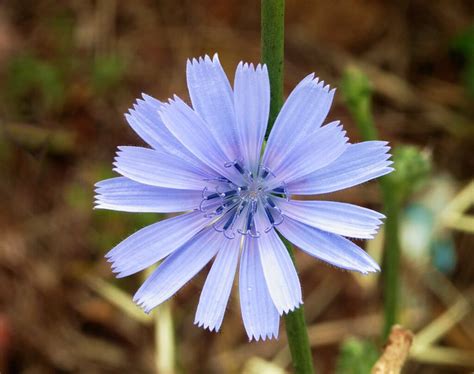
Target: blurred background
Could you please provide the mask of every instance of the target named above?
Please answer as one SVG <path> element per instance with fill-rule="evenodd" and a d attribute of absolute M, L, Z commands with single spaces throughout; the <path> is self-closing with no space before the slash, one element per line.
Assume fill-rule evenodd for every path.
<path fill-rule="evenodd" d="M 192 325 L 206 270 L 181 290 L 161 314 L 146 316 L 131 303 L 131 295 L 143 280 L 143 273 L 116 281 L 102 255 L 126 236 L 162 216 L 92 210 L 94 182 L 112 176 L 111 165 L 117 145 L 143 144 L 126 124 L 123 115 L 142 91 L 163 100 L 175 93 L 186 99 L 185 64 L 188 57 L 217 53 L 232 82 L 238 61 L 258 62 L 260 57 L 260 9 L 258 1 L 137 1 L 99 0 L 93 1 L 9 0 L 0 3 L 0 192 L 3 198 L 0 207 L 0 373 L 150 373 L 157 372 L 210 373 L 283 373 L 292 370 L 282 325 L 280 341 L 249 343 L 242 325 L 237 293 L 233 293 L 221 332 L 215 335 Z M 355 0 L 315 1 L 286 1 L 285 94 L 311 71 L 338 89 L 329 120 L 341 119 L 353 142 L 362 139 L 344 99 L 348 94 L 342 81 L 355 68 L 371 81 L 373 93 L 373 114 L 381 139 L 390 141 L 395 150 L 398 188 L 401 194 L 399 210 L 402 253 L 400 322 L 417 333 L 406 373 L 469 373 L 474 369 L 473 261 L 474 147 L 474 3 L 470 0 L 436 1 L 423 0 L 401 1 Z M 382 322 L 382 296 L 379 276 L 362 277 L 332 268 L 299 252 L 297 257 L 316 368 L 322 373 L 367 373 L 380 351 Z M 378 183 L 372 182 L 327 197 L 382 210 Z M 381 255 L 383 232 L 374 240 L 363 245 L 378 260 Z"/>

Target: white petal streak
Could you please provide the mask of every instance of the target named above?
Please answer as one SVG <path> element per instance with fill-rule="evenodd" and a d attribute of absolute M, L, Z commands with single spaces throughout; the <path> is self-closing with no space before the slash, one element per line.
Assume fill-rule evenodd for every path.
<path fill-rule="evenodd" d="M 217 172 L 231 180 L 240 183 L 242 180 L 240 175 L 235 172 L 233 168 L 227 168 L 224 166 L 227 162 L 235 160 L 226 156 L 222 149 L 200 116 L 177 96 L 173 100 L 169 100 L 169 104 L 164 104 L 160 113 L 163 121 L 168 128 L 180 141 L 184 145 L 199 159 Z"/>
<path fill-rule="evenodd" d="M 232 89 L 216 53 L 212 59 L 207 55 L 203 58 L 188 60 L 186 69 L 188 88 L 194 110 L 204 119 L 203 123 L 213 135 L 224 152 L 230 160 L 234 161 L 238 154 L 235 117 Z"/>
<path fill-rule="evenodd" d="M 133 274 L 146 268 L 161 260 L 167 256 L 189 240 L 209 223 L 200 210 L 190 213 L 167 219 L 148 226 L 138 231 L 124 240 L 106 254 L 108 261 L 112 263 L 112 270 L 116 273 L 118 277 L 124 277 Z"/>
<path fill-rule="evenodd" d="M 268 289 L 274 303 L 280 315 L 292 311 L 302 303 L 302 296 L 300 283 L 293 263 L 284 245 L 274 230 L 271 230 L 267 233 L 263 233 L 258 240 L 261 264 Z"/>
<path fill-rule="evenodd" d="M 264 340 L 278 337 L 279 319 L 279 314 L 270 296 L 263 273 L 259 254 L 258 243 L 258 239 L 248 237 L 244 242 L 244 246 L 241 258 L 239 274 L 239 291 L 243 322 L 248 336 L 250 340 L 254 339 L 258 341 L 260 339 Z"/>
<path fill-rule="evenodd" d="M 319 230 L 285 216 L 285 220 L 281 224 L 277 226 L 278 231 L 291 242 L 307 253 L 321 260 L 338 267 L 348 270 L 357 271 L 365 274 L 372 272 L 380 271 L 380 267 L 368 254 L 355 244 L 344 237 Z"/>
<path fill-rule="evenodd" d="M 272 161 L 275 162 L 271 165 L 267 165 L 276 177 L 270 184 L 268 188 L 277 187 L 282 182 L 289 183 L 296 179 L 309 174 L 330 164 L 336 160 L 348 147 L 346 133 L 338 122 L 333 122 L 314 132 L 311 136 L 307 136 L 298 146 L 294 148 L 293 152 L 281 158 L 275 156 Z"/>
<path fill-rule="evenodd" d="M 180 159 L 174 156 L 154 150 L 145 148 L 129 146 L 120 146 L 114 163 L 116 171 L 122 175 L 137 182 L 153 186 L 178 189 L 197 190 L 201 190 L 209 184 L 205 180 L 212 177 L 205 174 L 200 170 Z"/>
<path fill-rule="evenodd" d="M 233 240 L 225 240 L 215 259 L 211 269 L 208 275 L 201 294 L 195 318 L 195 324 L 206 329 L 218 331 L 222 323 L 231 291 L 237 267 L 240 250 L 240 240 L 235 239 Z"/>
<path fill-rule="evenodd" d="M 240 154 L 248 170 L 256 171 L 260 158 L 260 154 L 263 141 L 267 126 L 270 102 L 270 90 L 268 74 L 266 65 L 258 65 L 255 69 L 253 64 L 241 63 L 238 66 L 236 71 L 234 85 L 234 102 L 237 125 L 237 132 L 240 148 Z"/>
<path fill-rule="evenodd" d="M 325 119 L 329 111 L 334 95 L 335 90 L 329 90 L 329 86 L 324 86 L 324 82 L 314 78 L 314 74 L 311 74 L 301 81 L 292 92 L 283 106 L 276 120 L 268 141 L 262 163 L 271 169 L 274 168 L 274 163 L 280 159 L 284 159 L 287 155 L 293 152 L 294 148 L 300 141 L 306 137 L 309 132 L 321 126 Z"/>
<path fill-rule="evenodd" d="M 365 239 L 369 239 L 373 238 L 382 222 L 383 215 L 379 213 L 369 209 L 346 203 L 327 201 L 287 201 L 281 198 L 275 198 L 275 200 L 285 216 L 319 229 L 325 231 L 349 237 Z"/>
<path fill-rule="evenodd" d="M 223 235 L 211 228 L 202 231 L 167 258 L 158 267 L 144 283 L 137 292 L 134 297 L 134 301 L 148 313 L 154 308 L 172 296 L 202 269 L 216 254 L 225 239 Z"/>
<path fill-rule="evenodd" d="M 181 212 L 196 209 L 202 199 L 202 192 L 197 190 L 181 190 L 157 187 L 146 185 L 136 182 L 124 177 L 118 177 L 101 181 L 96 184 L 96 204 L 95 208 L 131 212 L 153 212 L 162 213 Z"/>
<path fill-rule="evenodd" d="M 387 146 L 387 142 L 377 141 L 368 141 L 355 144 L 350 144 L 345 152 L 333 162 L 326 166 L 300 178 L 292 182 L 287 185 L 288 191 L 292 194 L 319 194 L 332 192 L 351 187 L 360 184 L 389 173 L 394 169 L 389 166 L 393 163 L 389 159 L 391 155 L 387 152 L 391 149 Z"/>

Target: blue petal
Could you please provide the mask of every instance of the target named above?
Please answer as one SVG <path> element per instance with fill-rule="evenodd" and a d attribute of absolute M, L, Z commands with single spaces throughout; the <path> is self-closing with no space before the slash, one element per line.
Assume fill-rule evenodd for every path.
<path fill-rule="evenodd" d="M 208 275 L 201 294 L 195 318 L 195 324 L 206 329 L 218 331 L 222 323 L 228 301 L 232 288 L 238 261 L 240 249 L 240 240 L 235 239 L 233 240 L 225 240 L 223 246 L 219 251 L 215 259 L 212 267 Z"/>
<path fill-rule="evenodd" d="M 213 178 L 202 171 L 174 156 L 154 150 L 145 148 L 128 146 L 121 146 L 117 154 L 114 164 L 117 168 L 113 169 L 124 176 L 137 182 L 153 186 L 178 189 L 199 190 L 203 190 L 208 184 L 205 179 Z"/>
<path fill-rule="evenodd" d="M 308 133 L 313 131 L 322 125 L 329 111 L 334 95 L 334 90 L 329 91 L 329 86 L 324 86 L 324 82 L 320 82 L 311 74 L 301 81 L 292 92 L 283 106 L 276 120 L 268 141 L 263 159 L 263 164 L 272 169 L 276 160 L 283 159 L 294 151 L 295 146 L 307 137 Z"/>
<path fill-rule="evenodd" d="M 277 228 L 281 234 L 298 247 L 309 254 L 319 259 L 338 267 L 349 270 L 357 271 L 365 274 L 372 272 L 380 271 L 378 264 L 364 251 L 351 241 L 341 236 L 322 231 L 299 222 L 286 216 L 284 220 Z"/>
<path fill-rule="evenodd" d="M 360 184 L 389 173 L 394 170 L 390 166 L 393 162 L 388 160 L 390 158 L 389 149 L 387 142 L 377 141 L 369 141 L 350 145 L 344 153 L 333 162 L 325 167 L 315 171 L 292 182 L 287 185 L 288 191 L 292 194 L 318 194 L 327 193 L 351 187 Z"/>
<path fill-rule="evenodd" d="M 262 268 L 268 289 L 274 304 L 280 315 L 292 311 L 302 304 L 302 296 L 300 283 L 295 268 L 286 248 L 274 230 L 271 230 L 267 233 L 263 233 L 258 240 L 258 246 Z"/>
<path fill-rule="evenodd" d="M 278 337 L 279 319 L 279 314 L 270 296 L 263 273 L 259 254 L 258 239 L 247 237 L 244 241 L 244 246 L 241 258 L 239 280 L 239 287 L 240 301 L 243 321 L 249 340 L 254 339 L 258 341 L 260 339 L 264 340 Z"/>
<path fill-rule="evenodd" d="M 275 200 L 285 216 L 319 229 L 325 231 L 349 237 L 367 239 L 373 238 L 382 222 L 383 215 L 379 213 L 369 209 L 346 203 L 326 201 L 287 201 L 281 198 L 275 198 Z"/>
<path fill-rule="evenodd" d="M 248 170 L 255 171 L 259 163 L 261 149 L 268 122 L 270 99 L 270 90 L 268 74 L 266 66 L 257 65 L 256 70 L 253 65 L 241 62 L 238 66 L 236 71 L 234 85 L 234 102 L 237 125 L 237 132 L 240 149 L 240 154 Z"/>
<path fill-rule="evenodd" d="M 154 308 L 172 296 L 192 278 L 212 259 L 223 244 L 224 236 L 210 227 L 198 233 L 195 237 L 172 254 L 160 265 L 144 283 L 137 292 L 134 297 L 134 301 L 148 313 Z"/>
<path fill-rule="evenodd" d="M 221 147 L 202 119 L 198 114 L 179 98 L 175 95 L 174 100 L 169 100 L 169 104 L 164 104 L 161 112 L 161 117 L 167 127 L 180 141 L 184 145 L 199 159 L 217 172 L 231 180 L 239 184 L 242 182 L 242 177 L 232 168 L 225 167 L 225 164 L 235 160 L 228 157 L 223 151 Z"/>
<path fill-rule="evenodd" d="M 133 274 L 146 268 L 161 260 L 187 242 L 204 227 L 209 223 L 209 219 L 205 218 L 201 212 L 196 211 L 191 213 L 185 214 L 158 222 L 142 229 L 133 234 L 113 248 L 106 256 L 112 264 L 112 268 L 118 277 L 123 277 Z"/>
<path fill-rule="evenodd" d="M 179 142 L 164 124 L 160 117 L 159 112 L 163 104 L 158 100 L 143 93 L 144 100 L 138 99 L 137 102 L 125 117 L 130 125 L 140 137 L 155 149 L 178 157 L 209 173 L 212 170 L 200 161 Z"/>
<path fill-rule="evenodd" d="M 235 114 L 234 110 L 232 89 L 216 53 L 212 60 L 207 55 L 203 58 L 188 60 L 186 70 L 188 88 L 194 110 L 199 114 L 208 130 L 215 138 L 229 160 L 235 160 L 238 155 Z"/>
<path fill-rule="evenodd" d="M 163 138 L 166 138 L 167 133 L 171 136 L 158 115 L 158 111 L 162 104 L 159 100 L 154 99 L 154 101 L 149 103 L 142 100 L 137 100 L 137 104 L 134 105 L 134 109 L 129 109 L 129 114 L 125 114 L 127 121 L 134 131 L 147 143 L 152 147 L 156 149 L 161 149 L 162 147 Z"/>
<path fill-rule="evenodd" d="M 332 122 L 309 135 L 289 154 L 275 155 L 269 164 L 265 164 L 277 177 L 267 185 L 269 189 L 277 187 L 283 182 L 288 183 L 305 175 L 307 175 L 330 164 L 343 154 L 348 147 L 346 133 L 339 124 L 339 122 Z"/>
<path fill-rule="evenodd" d="M 96 184 L 96 208 L 130 212 L 155 212 L 159 213 L 182 212 L 195 209 L 198 207 L 202 198 L 202 192 L 197 190 L 180 190 L 150 186 L 135 182 L 125 177 L 118 177 L 101 181 Z"/>

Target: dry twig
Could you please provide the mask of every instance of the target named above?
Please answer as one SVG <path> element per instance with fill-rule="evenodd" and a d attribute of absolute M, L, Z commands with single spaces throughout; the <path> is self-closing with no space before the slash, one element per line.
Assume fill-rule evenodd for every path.
<path fill-rule="evenodd" d="M 413 332 L 398 325 L 393 326 L 386 346 L 382 355 L 372 369 L 372 374 L 395 374 L 400 373 L 403 366 L 407 358 L 413 339 Z"/>

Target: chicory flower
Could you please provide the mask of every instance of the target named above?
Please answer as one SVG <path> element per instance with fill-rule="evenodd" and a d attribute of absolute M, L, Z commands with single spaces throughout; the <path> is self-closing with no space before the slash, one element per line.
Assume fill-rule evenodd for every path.
<path fill-rule="evenodd" d="M 383 214 L 351 204 L 329 201 L 295 199 L 295 196 L 324 194 L 357 185 L 392 171 L 387 142 L 373 141 L 351 144 L 338 121 L 323 125 L 335 93 L 311 74 L 302 80 L 289 96 L 277 118 L 265 148 L 262 152 L 269 114 L 270 88 L 266 65 L 239 63 L 232 88 L 216 55 L 212 59 L 208 56 L 187 62 L 187 81 L 192 107 L 176 96 L 164 103 L 146 95 L 139 99 L 126 116 L 128 123 L 150 147 L 123 146 L 118 148 L 114 170 L 122 176 L 97 182 L 96 208 L 131 212 L 184 213 L 143 228 L 120 243 L 106 255 L 119 278 L 134 274 L 158 262 L 163 261 L 136 293 L 134 299 L 147 313 L 172 296 L 214 258 L 200 297 L 194 323 L 212 331 L 220 329 L 237 270 L 239 265 L 239 289 L 242 317 L 249 339 L 277 338 L 280 316 L 297 308 L 303 302 L 300 283 L 291 259 L 279 235 L 314 257 L 340 268 L 366 273 L 378 271 L 380 267 L 363 250 L 347 238 L 371 239 L 384 219 Z"/>

